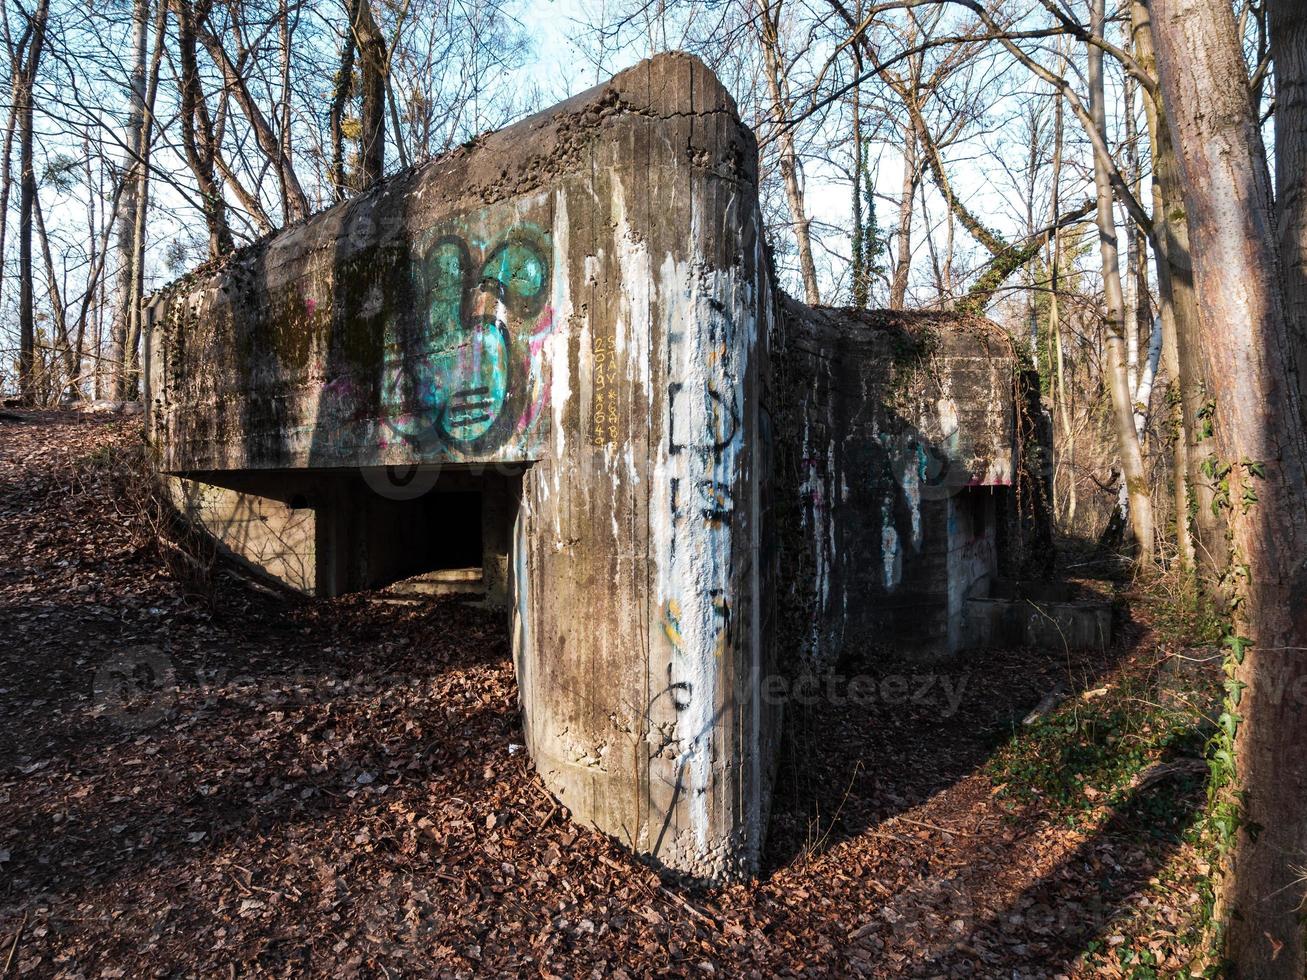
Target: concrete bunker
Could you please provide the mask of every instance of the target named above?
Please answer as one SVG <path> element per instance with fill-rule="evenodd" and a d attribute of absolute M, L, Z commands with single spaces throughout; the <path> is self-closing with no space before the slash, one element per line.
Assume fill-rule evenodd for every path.
<path fill-rule="evenodd" d="M 425 164 L 183 279 L 154 298 L 147 315 L 148 426 L 161 468 L 180 507 L 241 558 L 295 589 L 324 597 L 414 576 L 435 591 L 466 587 L 507 608 L 528 749 L 545 785 L 579 818 L 671 868 L 704 879 L 747 875 L 759 867 L 784 706 L 764 696 L 768 677 L 831 663 L 850 644 L 898 643 L 932 657 L 960 647 L 964 601 L 986 589 L 1002 563 L 1007 490 L 1022 478 L 1017 358 L 1001 330 L 979 318 L 806 309 L 775 290 L 756 200 L 756 145 L 720 82 L 695 58 L 671 53 L 648 60 L 570 101 Z"/>

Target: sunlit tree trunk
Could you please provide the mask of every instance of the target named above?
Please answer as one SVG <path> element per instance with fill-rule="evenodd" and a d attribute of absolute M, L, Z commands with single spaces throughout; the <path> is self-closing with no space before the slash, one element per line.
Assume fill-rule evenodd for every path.
<path fill-rule="evenodd" d="M 139 156 L 140 178 L 132 234 L 132 274 L 129 299 L 130 316 L 126 336 L 126 360 L 122 363 L 126 378 L 120 397 L 135 399 L 140 395 L 140 367 L 139 350 L 142 331 L 145 251 L 147 242 L 150 183 L 150 161 L 153 143 L 154 115 L 160 70 L 166 35 L 166 12 L 161 4 L 156 20 L 154 44 L 137 141 Z"/>
<path fill-rule="evenodd" d="M 43 213 L 38 193 L 33 202 L 33 213 L 37 238 L 40 246 L 46 281 L 46 289 L 50 310 L 53 330 L 52 345 L 55 349 L 51 353 L 57 353 L 62 358 L 65 377 L 64 391 L 76 376 L 76 360 L 69 337 L 66 308 L 45 225 Z"/>
<path fill-rule="evenodd" d="M 20 395 L 28 404 L 36 401 L 35 311 L 33 290 L 34 274 L 32 256 L 34 213 L 37 187 L 34 163 L 34 85 L 44 45 L 48 13 L 48 0 L 41 0 L 29 21 L 30 34 L 17 93 L 17 124 L 19 135 L 20 179 L 19 233 L 19 321 L 20 327 L 19 382 Z"/>
<path fill-rule="evenodd" d="M 1097 195 L 1097 216 L 1107 321 L 1105 351 L 1113 414 L 1130 522 L 1141 563 L 1151 562 L 1154 545 L 1153 513 L 1138 435 L 1135 426 L 1132 398 L 1133 385 L 1126 365 L 1124 309 L 1111 181 L 1106 168 L 1096 153 L 1094 170 Z M 1106 142 L 1106 122 L 1102 50 L 1094 45 L 1087 45 L 1088 73 L 1090 96 L 1090 113 L 1099 136 Z M 1093 0 L 1092 30 L 1101 36 L 1104 19 L 1104 0 Z"/>
<path fill-rule="evenodd" d="M 768 0 L 761 0 L 760 11 L 762 23 L 759 29 L 773 120 L 778 132 L 779 152 L 779 167 L 792 220 L 806 302 L 811 306 L 820 305 L 821 300 L 811 242 L 810 223 L 807 217 L 792 126 L 787 125 L 789 101 L 785 94 L 785 82 L 779 38 L 780 4 L 769 4 Z"/>
<path fill-rule="evenodd" d="M 1236 723 L 1232 800 L 1240 809 L 1240 823 L 1227 856 L 1219 888 L 1218 917 L 1227 923 L 1227 951 L 1237 977 L 1302 978 L 1307 972 L 1302 910 L 1307 900 L 1307 709 L 1303 696 L 1307 673 L 1307 440 L 1292 353 L 1290 315 L 1281 280 L 1274 207 L 1266 159 L 1234 17 L 1227 0 L 1152 0 L 1159 74 L 1176 146 L 1199 300 L 1204 312 L 1199 340 L 1214 404 L 1214 439 L 1228 489 L 1233 627 L 1236 692 L 1230 719 Z"/>
<path fill-rule="evenodd" d="M 902 309 L 905 303 L 911 263 L 912 221 L 915 192 L 918 179 L 917 144 L 915 132 L 911 126 L 905 126 L 903 132 L 904 137 L 903 156 L 903 170 L 897 229 L 895 233 L 896 245 L 895 263 L 890 291 L 889 306 L 893 309 Z"/>
<path fill-rule="evenodd" d="M 122 178 L 124 183 L 118 215 L 116 241 L 118 272 L 113 328 L 113 355 L 118 364 L 115 379 L 115 396 L 120 399 L 127 397 L 135 356 L 129 340 L 133 315 L 133 284 L 135 280 L 135 236 L 138 210 L 142 205 L 141 187 L 145 176 L 141 161 L 141 140 L 146 82 L 147 47 L 150 0 L 134 0 L 132 8 L 132 69 L 129 81 L 129 106 L 124 133 L 125 150 L 123 155 Z"/>
<path fill-rule="evenodd" d="M 1053 349 L 1055 374 L 1053 391 L 1063 431 L 1061 467 L 1066 485 L 1066 502 L 1065 519 L 1068 529 L 1073 525 L 1077 507 L 1075 463 L 1075 442 L 1065 379 L 1065 362 L 1060 314 L 1061 241 L 1056 225 L 1060 204 L 1060 191 L 1064 135 L 1064 120 L 1062 100 L 1054 98 L 1054 143 L 1051 179 L 1050 223 L 1054 225 L 1049 251 L 1050 288 L 1049 295 L 1049 333 Z M 1056 486 L 1053 499 L 1056 504 Z"/>
<path fill-rule="evenodd" d="M 1224 533 L 1214 512 L 1212 486 L 1200 469 L 1210 447 L 1202 436 L 1201 412 L 1206 397 L 1204 379 L 1197 347 L 1201 314 L 1195 294 L 1187 224 L 1180 192 L 1178 164 L 1165 109 L 1156 98 L 1146 97 L 1143 104 L 1149 132 L 1153 178 L 1151 184 L 1159 307 L 1163 331 L 1163 366 L 1176 389 L 1173 452 L 1173 489 L 1177 523 L 1177 548 L 1182 567 L 1195 570 L 1211 583 L 1223 566 Z M 1131 5 L 1132 43 L 1135 57 L 1145 71 L 1156 76 L 1152 25 L 1148 7 L 1140 0 Z"/>
<path fill-rule="evenodd" d="M 27 41 L 25 36 L 15 46 L 13 61 L 10 68 L 10 101 L 3 141 L 0 145 L 0 255 L 4 254 L 8 228 L 7 223 L 10 202 L 12 152 L 17 123 L 22 72 L 22 63 Z M 4 263 L 0 261 L 0 298 L 3 298 Z"/>

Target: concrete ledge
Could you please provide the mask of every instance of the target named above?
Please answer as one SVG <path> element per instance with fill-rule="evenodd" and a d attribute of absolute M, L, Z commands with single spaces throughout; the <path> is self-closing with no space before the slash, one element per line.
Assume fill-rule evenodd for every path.
<path fill-rule="evenodd" d="M 978 649 L 1026 646 L 1059 649 L 1107 649 L 1112 639 L 1112 609 L 1107 603 L 1088 601 L 1042 601 L 1031 599 L 996 598 L 970 598 L 964 602 L 964 648 Z"/>

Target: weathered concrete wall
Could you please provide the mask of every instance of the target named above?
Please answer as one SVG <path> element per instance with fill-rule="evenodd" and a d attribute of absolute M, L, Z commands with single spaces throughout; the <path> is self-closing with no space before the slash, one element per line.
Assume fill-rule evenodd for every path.
<path fill-rule="evenodd" d="M 1016 360 L 1011 341 L 997 326 L 981 318 L 947 314 L 811 309 L 788 301 L 773 333 L 774 389 L 769 395 L 777 436 L 776 500 L 780 501 L 781 562 L 790 573 L 781 594 L 786 637 L 781 643 L 792 669 L 823 669 L 843 654 L 864 654 L 886 649 L 933 659 L 960 649 L 964 598 L 983 593 L 996 561 L 995 493 L 1012 483 L 1015 424 L 1012 390 Z"/>
<path fill-rule="evenodd" d="M 256 570 L 295 590 L 312 594 L 317 590 L 316 522 L 314 510 L 306 507 L 295 508 L 283 501 L 252 493 L 245 493 L 196 480 L 166 478 L 165 487 L 173 504 L 183 516 L 205 529 L 223 548 Z"/>
<path fill-rule="evenodd" d="M 444 468 L 440 478 L 471 466 L 524 465 L 513 517 L 514 648 L 530 750 L 543 780 L 577 816 L 679 870 L 711 878 L 755 870 L 763 835 L 776 723 L 761 705 L 760 686 L 771 655 L 762 621 L 770 578 L 761 556 L 765 452 L 759 407 L 773 306 L 755 199 L 755 147 L 721 84 L 695 59 L 669 54 L 644 63 L 563 105 L 398 177 L 175 285 L 151 306 L 148 367 L 151 432 L 166 472 L 224 480 L 223 473 L 264 473 L 271 487 L 293 472 L 376 474 L 381 466 Z M 352 481 L 332 478 L 315 497 L 319 593 L 366 580 L 386 536 Z"/>
<path fill-rule="evenodd" d="M 759 622 L 767 583 L 759 563 L 761 462 L 758 395 L 766 369 L 765 342 L 772 304 L 754 194 L 754 146 L 721 85 L 696 61 L 664 58 L 615 79 L 619 102 L 644 108 L 611 115 L 582 176 L 564 184 L 568 266 L 561 274 L 580 287 L 560 298 L 554 314 L 574 325 L 568 362 L 553 364 L 554 413 L 547 456 L 526 475 L 517 529 L 517 652 L 530 749 L 547 784 L 570 806 L 636 849 L 693 874 L 713 877 L 755 869 L 763 838 L 773 725 L 764 715 L 759 689 L 769 656 Z"/>

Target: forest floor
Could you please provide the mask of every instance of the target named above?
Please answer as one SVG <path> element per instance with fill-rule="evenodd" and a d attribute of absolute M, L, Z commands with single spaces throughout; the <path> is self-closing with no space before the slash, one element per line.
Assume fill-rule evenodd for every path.
<path fill-rule="evenodd" d="M 988 977 L 1145 976 L 1186 974 L 1208 889 L 1201 836 L 1203 733 L 1192 704 L 1209 697 L 1208 676 L 1127 583 L 1112 586 L 1131 599 L 1117 645 L 1107 653 L 1023 649 L 972 654 L 939 669 L 884 660 L 850 669 L 869 675 L 877 695 L 856 706 L 826 699 L 790 714 L 763 875 L 748 884 L 710 889 L 679 886 L 556 809 L 529 767 L 522 736 L 504 617 L 451 599 L 396 606 L 362 594 L 323 602 L 272 597 L 220 572 L 198 594 L 158 536 L 129 472 L 140 441 L 140 421 L 8 412 L 0 434 L 0 975 L 63 976 L 361 975 L 718 976 L 827 975 Z M 1021 720 L 1054 690 L 1066 699 L 1030 726 Z"/>

